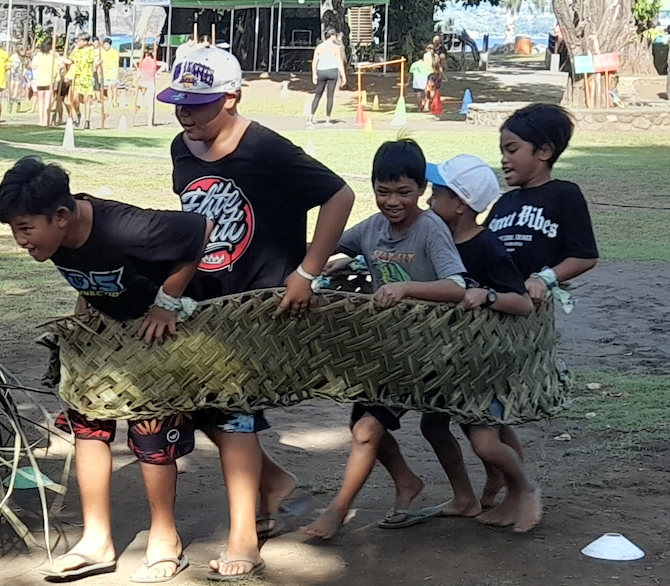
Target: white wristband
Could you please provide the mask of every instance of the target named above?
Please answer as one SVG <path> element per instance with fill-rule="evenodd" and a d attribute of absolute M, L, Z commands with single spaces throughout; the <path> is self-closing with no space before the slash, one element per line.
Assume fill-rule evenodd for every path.
<path fill-rule="evenodd" d="M 191 315 L 195 310 L 197 306 L 197 302 L 190 298 L 186 297 L 176 298 L 167 294 L 161 285 L 154 301 L 154 305 L 168 311 L 175 312 L 178 314 L 178 321 L 185 319 Z"/>
<path fill-rule="evenodd" d="M 303 268 L 301 264 L 296 269 L 297 274 L 309 281 L 314 281 L 317 277 L 309 273 Z"/>

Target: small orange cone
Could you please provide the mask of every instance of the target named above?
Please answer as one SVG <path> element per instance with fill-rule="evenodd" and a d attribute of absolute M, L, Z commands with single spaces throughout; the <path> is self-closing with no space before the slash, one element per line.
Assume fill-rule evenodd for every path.
<path fill-rule="evenodd" d="M 441 116 L 443 113 L 443 107 L 439 90 L 435 90 L 431 105 L 430 114 L 437 116 Z"/>
<path fill-rule="evenodd" d="M 364 115 L 363 105 L 362 101 L 359 101 L 357 109 L 356 122 L 355 121 L 356 126 L 363 127 L 365 126 L 366 122 L 365 113 Z"/>

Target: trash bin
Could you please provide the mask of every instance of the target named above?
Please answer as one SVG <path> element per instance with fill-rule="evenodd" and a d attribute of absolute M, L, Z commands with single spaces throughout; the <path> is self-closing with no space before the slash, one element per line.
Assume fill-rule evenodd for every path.
<path fill-rule="evenodd" d="M 532 52 L 532 45 L 531 38 L 528 36 L 518 35 L 515 40 L 515 48 L 514 53 L 517 55 L 530 55 Z"/>

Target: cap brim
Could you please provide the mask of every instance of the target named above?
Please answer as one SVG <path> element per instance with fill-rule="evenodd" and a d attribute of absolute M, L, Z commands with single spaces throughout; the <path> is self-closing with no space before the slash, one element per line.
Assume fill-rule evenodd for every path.
<path fill-rule="evenodd" d="M 161 102 L 177 105 L 205 105 L 216 101 L 227 95 L 227 92 L 212 94 L 191 93 L 180 90 L 176 90 L 171 88 L 167 88 L 161 92 L 156 96 L 156 99 Z"/>
<path fill-rule="evenodd" d="M 438 164 L 427 163 L 426 165 L 425 176 L 426 180 L 434 185 L 442 186 L 443 187 L 447 187 L 446 183 L 439 172 Z"/>

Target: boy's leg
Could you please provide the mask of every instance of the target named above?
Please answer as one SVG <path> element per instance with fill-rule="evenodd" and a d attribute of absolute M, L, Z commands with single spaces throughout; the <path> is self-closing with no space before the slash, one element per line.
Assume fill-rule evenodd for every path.
<path fill-rule="evenodd" d="M 341 489 L 325 511 L 312 523 L 300 529 L 305 534 L 323 539 L 331 539 L 342 525 L 358 493 L 373 470 L 377 456 L 378 447 L 386 431 L 383 425 L 371 413 L 366 413 L 352 426 L 352 441 L 351 450 L 346 466 L 344 479 Z"/>
<path fill-rule="evenodd" d="M 272 530 L 271 524 L 273 519 L 279 511 L 282 501 L 290 495 L 294 491 L 297 486 L 297 480 L 295 476 L 289 473 L 280 466 L 262 449 L 262 469 L 260 485 L 260 494 L 258 514 L 259 519 L 266 521 L 265 526 L 261 526 L 260 520 L 257 529 L 259 531 Z"/>
<path fill-rule="evenodd" d="M 499 492 L 506 484 L 505 477 L 501 470 L 489 463 L 484 462 L 487 474 L 486 483 L 480 501 L 483 508 L 489 508 L 494 506 L 496 497 Z M 499 431 L 501 440 L 515 451 L 523 462 L 523 448 L 521 442 L 513 428 L 509 426 L 500 426 Z"/>
<path fill-rule="evenodd" d="M 415 498 L 420 494 L 424 487 L 424 483 L 408 466 L 393 435 L 387 431 L 382 437 L 377 452 L 377 458 L 381 464 L 385 467 L 393 479 L 395 484 L 396 495 L 394 508 L 397 510 L 407 509 Z"/>
<path fill-rule="evenodd" d="M 61 572 L 81 567 L 87 559 L 97 563 L 112 562 L 116 557 L 111 531 L 110 493 L 111 489 L 112 459 L 110 444 L 114 439 L 115 423 L 111 421 L 89 421 L 82 415 L 70 410 L 69 415 L 72 427 L 63 413 L 56 419 L 56 426 L 65 431 L 75 431 L 75 461 L 84 525 L 82 537 L 69 551 L 54 560 L 53 567 L 55 571 Z"/>
<path fill-rule="evenodd" d="M 190 453 L 194 447 L 194 423 L 193 416 L 187 412 L 158 419 L 129 422 L 128 445 L 139 459 L 151 512 L 151 523 L 145 557 L 146 563 L 130 578 L 139 580 L 168 578 L 175 575 L 180 567 L 178 561 L 182 555 L 182 546 L 176 527 L 174 515 L 177 481 L 177 472 L 176 459 Z M 170 560 L 158 563 L 158 560 Z"/>
<path fill-rule="evenodd" d="M 529 530 L 539 523 L 542 515 L 541 496 L 540 490 L 527 477 L 523 468 L 523 462 L 515 450 L 501 441 L 498 428 L 472 426 L 466 428 L 466 432 L 472 444 L 474 451 L 482 460 L 491 464 L 503 472 L 508 486 L 508 493 L 501 503 L 478 517 L 481 522 L 498 526 L 506 526 L 513 525 L 516 532 L 524 532 Z"/>
<path fill-rule="evenodd" d="M 461 449 L 459 443 L 450 431 L 450 417 L 444 414 L 427 412 L 422 415 L 421 424 L 421 430 L 425 438 L 431 445 L 450 481 L 453 492 L 453 499 L 444 504 L 441 514 L 447 516 L 455 516 L 474 517 L 481 513 L 481 506 L 474 492 L 468 475 L 465 466 Z"/>

